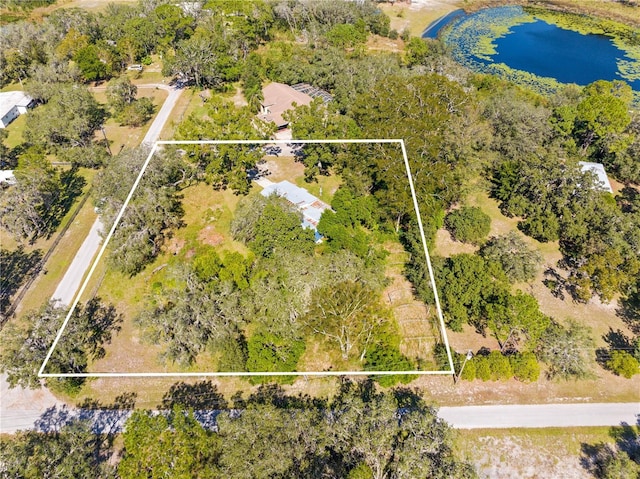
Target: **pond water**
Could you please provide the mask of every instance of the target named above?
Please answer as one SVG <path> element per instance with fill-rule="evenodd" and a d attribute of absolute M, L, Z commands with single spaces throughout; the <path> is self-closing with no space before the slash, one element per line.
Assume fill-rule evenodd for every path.
<path fill-rule="evenodd" d="M 640 71 L 640 61 L 631 57 L 616 45 L 611 38 L 601 35 L 585 35 L 547 23 L 523 11 L 521 7 L 496 7 L 461 16 L 459 12 L 454 12 L 440 21 L 436 21 L 425 30 L 423 37 L 432 38 L 438 34 L 451 49 L 455 59 L 476 71 L 501 74 L 518 83 L 518 78 L 530 84 L 542 86 L 541 90 L 552 91 L 558 82 L 585 85 L 598 80 L 625 80 L 636 92 L 640 92 L 640 77 L 621 72 L 621 65 L 632 66 L 631 70 Z"/>
<path fill-rule="evenodd" d="M 586 85 L 598 80 L 622 80 L 617 62 L 625 57 L 625 53 L 614 45 L 611 38 L 600 35 L 586 35 L 563 29 L 540 20 L 520 25 L 512 28 L 509 34 L 495 41 L 497 53 L 493 57 L 494 62 L 502 62 L 512 68 L 530 72 L 541 76 L 554 78 L 563 83 L 575 83 L 579 85 Z M 636 90 L 640 90 L 640 81 L 625 80 Z"/>

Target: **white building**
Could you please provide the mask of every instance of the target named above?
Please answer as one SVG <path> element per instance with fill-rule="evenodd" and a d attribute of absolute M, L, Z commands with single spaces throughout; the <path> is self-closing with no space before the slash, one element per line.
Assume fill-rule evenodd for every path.
<path fill-rule="evenodd" d="M 4 128 L 20 115 L 27 112 L 28 108 L 32 107 L 35 101 L 25 93 L 21 91 L 0 92 L 0 128 Z"/>
<path fill-rule="evenodd" d="M 590 172 L 594 174 L 597 178 L 597 182 L 602 189 L 612 194 L 614 193 L 610 183 L 606 172 L 603 164 L 599 163 L 589 162 L 578 162 L 583 172 Z"/>
<path fill-rule="evenodd" d="M 8 186 L 16 184 L 16 181 L 13 170 L 0 170 L 0 185 L 2 186 L 6 185 Z"/>
<path fill-rule="evenodd" d="M 314 230 L 316 233 L 316 240 L 320 240 L 321 236 L 316 231 L 317 227 L 323 212 L 328 209 L 331 209 L 330 206 L 311 194 L 305 189 L 285 180 L 278 183 L 272 183 L 264 188 L 261 194 L 265 197 L 275 194 L 286 199 L 287 201 L 296 206 L 303 216 L 302 227 Z"/>

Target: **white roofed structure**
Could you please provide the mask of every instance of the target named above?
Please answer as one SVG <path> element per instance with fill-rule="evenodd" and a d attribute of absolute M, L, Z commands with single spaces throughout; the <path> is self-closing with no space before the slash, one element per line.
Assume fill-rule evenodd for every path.
<path fill-rule="evenodd" d="M 34 100 L 23 91 L 0 92 L 0 128 L 4 128 L 20 115 L 27 112 L 27 109 L 33 105 Z"/>
<path fill-rule="evenodd" d="M 606 172 L 603 164 L 599 163 L 589 162 L 578 162 L 583 172 L 589 171 L 596 175 L 599 184 L 602 189 L 612 194 L 614 193 L 610 183 Z"/>
<path fill-rule="evenodd" d="M 272 183 L 268 185 L 262 190 L 261 194 L 266 197 L 276 194 L 296 206 L 303 215 L 302 227 L 309 228 L 315 231 L 322 215 L 325 210 L 330 209 L 330 206 L 311 194 L 305 189 L 285 180 L 278 183 Z"/>

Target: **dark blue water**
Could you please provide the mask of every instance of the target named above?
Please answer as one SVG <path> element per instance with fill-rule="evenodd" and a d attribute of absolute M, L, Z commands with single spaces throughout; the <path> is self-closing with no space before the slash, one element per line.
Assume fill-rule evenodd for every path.
<path fill-rule="evenodd" d="M 610 38 L 599 35 L 585 35 L 554 26 L 540 20 L 531 23 L 527 23 L 512 27 L 511 33 L 495 41 L 497 54 L 492 57 L 492 61 L 503 63 L 514 69 L 530 72 L 540 76 L 554 78 L 563 83 L 575 83 L 579 85 L 586 85 L 598 80 L 623 80 L 619 73 L 616 60 L 625 58 L 625 53 L 616 47 Z M 631 82 L 626 80 L 635 90 L 640 90 L 640 81 Z"/>

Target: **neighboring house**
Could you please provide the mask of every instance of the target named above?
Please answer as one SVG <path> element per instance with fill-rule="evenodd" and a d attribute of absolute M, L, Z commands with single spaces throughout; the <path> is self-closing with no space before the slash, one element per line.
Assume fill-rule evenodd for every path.
<path fill-rule="evenodd" d="M 320 240 L 321 236 L 317 232 L 317 226 L 324 211 L 330 209 L 330 206 L 311 194 L 305 189 L 297 186 L 286 180 L 278 183 L 272 183 L 264 188 L 261 194 L 266 197 L 276 194 L 296 206 L 303 216 L 302 226 L 316 231 L 316 240 Z"/>
<path fill-rule="evenodd" d="M 280 83 L 274 82 L 267 85 L 263 88 L 263 100 L 261 103 L 261 110 L 258 118 L 266 121 L 275 123 L 278 130 L 283 130 L 287 128 L 289 124 L 283 117 L 283 113 L 288 110 L 295 108 L 294 103 L 298 106 L 303 105 L 308 105 L 312 102 L 312 97 L 305 93 L 296 90 L 290 86 Z"/>
<path fill-rule="evenodd" d="M 602 189 L 612 194 L 614 193 L 610 183 L 606 172 L 603 164 L 599 163 L 587 162 L 578 162 L 583 172 L 591 171 L 597 178 L 599 184 Z"/>
<path fill-rule="evenodd" d="M 0 92 L 0 128 L 4 128 L 20 115 L 27 112 L 28 108 L 30 108 L 35 104 L 34 100 L 25 93 L 21 91 Z"/>
<path fill-rule="evenodd" d="M 16 184 L 16 181 L 13 170 L 0 170 L 0 186 L 8 186 Z"/>

